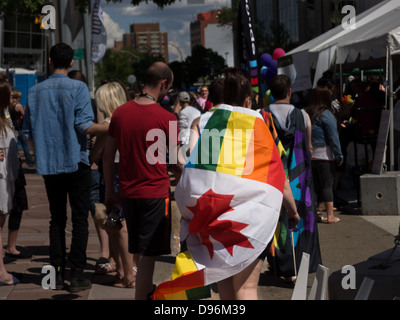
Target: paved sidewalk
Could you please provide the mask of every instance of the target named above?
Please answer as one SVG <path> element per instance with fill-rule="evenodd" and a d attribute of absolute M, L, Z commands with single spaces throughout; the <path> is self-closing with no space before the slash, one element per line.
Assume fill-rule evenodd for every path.
<path fill-rule="evenodd" d="M 6 269 L 20 278 L 21 283 L 14 286 L 0 286 L 0 300 L 133 300 L 135 289 L 127 289 L 115 288 L 106 283 L 112 281 L 112 274 L 104 275 L 94 275 L 94 268 L 96 261 L 99 257 L 99 243 L 92 218 L 90 218 L 89 240 L 87 249 L 88 261 L 86 275 L 91 279 L 93 284 L 91 289 L 74 294 L 70 294 L 67 290 L 57 291 L 42 289 L 41 282 L 45 274 L 41 273 L 43 267 L 49 263 L 48 254 L 49 238 L 48 234 L 49 224 L 49 210 L 42 177 L 25 167 L 27 183 L 26 189 L 28 194 L 29 210 L 24 212 L 18 238 L 18 245 L 33 254 L 30 259 L 22 259 L 6 264 Z M 323 264 L 329 269 L 330 273 L 340 270 L 346 265 L 353 265 L 366 260 L 370 257 L 392 248 L 394 237 L 398 232 L 400 216 L 362 216 L 354 203 L 336 214 L 342 219 L 340 223 L 332 225 L 318 224 Z M 271 275 L 265 262 L 259 285 L 259 293 L 260 299 L 271 300 L 290 300 L 293 290 L 293 285 L 287 284 Z M 179 213 L 173 200 L 173 254 L 161 257 L 157 259 L 154 281 L 155 285 L 169 279 L 173 269 L 176 254 L 179 250 Z M 67 226 L 67 245 L 70 240 L 71 225 L 69 220 Z M 7 221 L 3 233 L 3 246 L 7 241 Z M 309 289 L 315 276 L 312 273 L 309 277 Z M 212 300 L 218 300 L 218 294 L 213 292 Z M 69 279 L 67 274 L 67 284 Z"/>

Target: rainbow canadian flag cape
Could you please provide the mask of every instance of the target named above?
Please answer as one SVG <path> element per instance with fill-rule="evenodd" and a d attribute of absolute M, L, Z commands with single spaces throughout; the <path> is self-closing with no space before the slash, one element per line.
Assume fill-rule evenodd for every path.
<path fill-rule="evenodd" d="M 215 112 L 203 115 L 200 123 L 206 121 L 196 146 L 189 158 L 175 191 L 175 198 L 182 216 L 181 225 L 181 241 L 186 242 L 187 250 L 183 249 L 176 259 L 175 269 L 171 280 L 161 284 L 156 288 L 153 298 L 161 300 L 166 299 L 194 299 L 199 297 L 194 289 L 220 281 L 238 273 L 255 261 L 265 249 L 273 237 L 277 224 L 282 203 L 285 175 L 275 138 L 259 113 L 249 109 L 222 105 Z"/>

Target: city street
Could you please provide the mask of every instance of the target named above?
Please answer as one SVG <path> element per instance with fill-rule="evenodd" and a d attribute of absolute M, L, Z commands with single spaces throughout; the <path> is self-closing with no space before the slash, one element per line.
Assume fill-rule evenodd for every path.
<path fill-rule="evenodd" d="M 87 249 L 88 261 L 86 275 L 91 279 L 93 284 L 91 289 L 74 294 L 70 294 L 67 290 L 57 291 L 43 289 L 41 285 L 42 279 L 45 275 L 41 273 L 43 267 L 49 263 L 48 252 L 49 238 L 48 234 L 49 224 L 49 213 L 48 204 L 42 177 L 25 167 L 27 185 L 26 187 L 30 209 L 24 212 L 17 243 L 19 247 L 33 254 L 31 258 L 12 261 L 6 264 L 7 271 L 14 273 L 22 282 L 16 286 L 0 286 L 0 300 L 40 300 L 44 299 L 65 300 L 132 300 L 134 296 L 134 289 L 113 288 L 109 283 L 113 278 L 113 274 L 101 275 L 94 274 L 94 267 L 100 253 L 99 248 L 99 243 L 92 218 L 88 219 L 90 223 L 89 240 Z M 342 221 L 336 224 L 318 224 L 319 236 L 323 265 L 329 269 L 330 274 L 340 270 L 346 265 L 354 265 L 365 261 L 371 257 L 393 248 L 394 236 L 398 234 L 399 216 L 363 216 L 356 207 L 354 199 L 346 209 L 336 213 Z M 280 279 L 273 276 L 268 270 L 268 265 L 265 261 L 259 284 L 259 298 L 263 300 L 291 300 L 294 285 L 285 283 Z M 179 213 L 174 200 L 172 204 L 173 217 L 173 233 L 172 238 L 173 254 L 157 258 L 154 283 L 158 284 L 169 279 L 172 273 L 176 254 L 179 250 Z M 67 247 L 70 240 L 71 223 L 69 219 L 67 226 Z M 7 241 L 7 221 L 3 233 L 3 246 Z M 308 291 L 311 288 L 315 274 L 309 274 Z M 218 294 L 212 290 L 211 300 L 219 300 Z M 353 193 L 346 190 L 349 200 Z M 66 280 L 67 284 L 69 279 L 67 272 Z"/>

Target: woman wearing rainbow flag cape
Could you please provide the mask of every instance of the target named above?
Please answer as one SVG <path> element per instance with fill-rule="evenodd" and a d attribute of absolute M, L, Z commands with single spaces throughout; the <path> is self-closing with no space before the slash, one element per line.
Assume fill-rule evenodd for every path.
<path fill-rule="evenodd" d="M 245 299 L 258 300 L 257 288 L 265 251 L 272 239 L 278 222 L 286 181 L 280 154 L 275 139 L 260 113 L 250 109 L 251 105 L 251 84 L 237 69 L 228 68 L 225 73 L 224 88 L 224 103 L 212 112 L 204 114 L 195 123 L 191 138 L 195 145 L 191 144 L 190 154 L 175 192 L 175 198 L 182 216 L 181 225 L 181 239 L 185 245 L 177 258 L 172 279 L 159 285 L 152 298 L 172 300 L 193 299 L 205 298 L 202 289 L 213 283 L 217 283 L 220 296 L 222 300 Z M 291 197 L 293 210 L 288 211 L 288 218 L 293 220 L 293 226 L 297 224 L 300 219 Z M 284 204 L 290 203 L 290 196 L 285 196 Z"/>

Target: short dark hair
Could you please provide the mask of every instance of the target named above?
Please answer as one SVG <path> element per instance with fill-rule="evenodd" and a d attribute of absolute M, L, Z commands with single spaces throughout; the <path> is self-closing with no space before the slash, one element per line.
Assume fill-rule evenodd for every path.
<path fill-rule="evenodd" d="M 219 104 L 223 103 L 224 87 L 224 83 L 223 79 L 219 78 L 215 79 L 214 79 L 210 85 L 209 90 L 209 99 L 213 104 L 214 106 Z"/>
<path fill-rule="evenodd" d="M 73 58 L 73 49 L 68 45 L 64 43 L 59 43 L 55 45 L 50 49 L 50 59 L 51 59 L 55 69 L 68 69 L 70 65 Z"/>
<path fill-rule="evenodd" d="M 335 86 L 334 82 L 330 78 L 322 77 L 317 81 L 317 86 L 320 87 L 325 87 L 329 89 L 329 90 L 333 90 L 334 86 Z"/>
<path fill-rule="evenodd" d="M 276 75 L 271 81 L 269 87 L 271 91 L 271 94 L 275 100 L 281 100 L 285 99 L 288 95 L 289 89 L 290 89 L 292 85 L 291 81 L 288 76 L 282 75 Z"/>
<path fill-rule="evenodd" d="M 225 79 L 224 80 L 224 100 L 223 102 L 229 105 L 243 107 L 245 102 L 248 97 L 251 97 L 252 93 L 252 88 L 250 83 L 248 79 L 243 75 L 242 75 L 240 70 L 236 68 L 226 68 L 224 72 Z"/>
<path fill-rule="evenodd" d="M 154 62 L 147 70 L 145 76 L 145 85 L 151 87 L 155 87 L 163 80 L 167 80 L 167 85 L 171 84 L 173 79 L 173 73 L 171 69 L 165 63 L 161 62 Z"/>
<path fill-rule="evenodd" d="M 68 73 L 68 77 L 72 79 L 81 81 L 85 83 L 87 86 L 87 80 L 85 76 L 81 71 L 77 70 L 73 70 Z"/>

